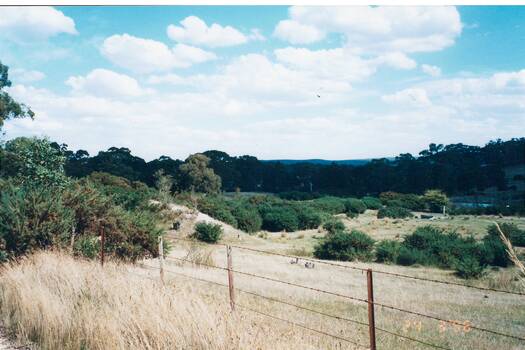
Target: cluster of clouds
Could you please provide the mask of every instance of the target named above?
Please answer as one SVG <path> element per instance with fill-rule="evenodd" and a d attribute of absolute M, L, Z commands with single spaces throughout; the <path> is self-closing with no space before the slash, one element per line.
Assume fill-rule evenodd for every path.
<path fill-rule="evenodd" d="M 415 53 L 439 51 L 451 46 L 461 34 L 463 25 L 456 7 L 290 7 L 288 18 L 279 21 L 270 36 L 284 45 L 269 52 L 243 53 L 227 60 L 221 57 L 221 49 L 269 39 L 256 28 L 244 31 L 225 24 L 209 23 L 194 15 L 166 27 L 167 42 L 120 33 L 103 38 L 98 52 L 114 65 L 115 69 L 99 68 L 70 77 L 64 82 L 71 90 L 64 94 L 32 87 L 31 83 L 44 79 L 44 73 L 19 68 L 10 72 L 17 83 L 10 91 L 13 96 L 30 105 L 37 113 L 36 121 L 18 120 L 6 124 L 8 135 L 44 133 L 73 147 L 95 151 L 114 145 L 128 146 L 148 160 L 164 154 L 183 158 L 189 153 L 215 148 L 235 154 L 254 154 L 262 158 L 353 158 L 391 155 L 420 149 L 430 142 L 453 142 L 480 143 L 495 137 L 493 128 L 498 126 L 498 137 L 511 137 L 525 125 L 525 71 L 495 73 L 489 76 L 443 78 L 440 67 L 418 62 L 411 56 Z M 73 19 L 50 7 L 0 8 L 0 36 L 12 41 L 29 40 L 45 40 L 56 35 L 79 35 Z M 387 93 L 380 88 L 367 86 L 369 79 L 382 69 L 420 72 L 421 78 L 411 85 Z M 186 73 L 186 68 L 216 62 L 211 73 Z M 311 48 L 329 37 L 341 44 L 332 48 Z M 500 124 L 502 113 L 513 117 Z"/>

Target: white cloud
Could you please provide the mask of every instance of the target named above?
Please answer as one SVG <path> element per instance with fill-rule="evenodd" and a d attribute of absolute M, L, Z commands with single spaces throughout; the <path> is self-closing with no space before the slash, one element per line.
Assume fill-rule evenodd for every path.
<path fill-rule="evenodd" d="M 0 37 L 2 37 L 19 42 L 37 40 L 44 40 L 60 33 L 77 34 L 74 22 L 72 18 L 65 16 L 62 12 L 51 7 L 32 7 L 28 6 L 14 7 L 2 6 L 0 9 Z"/>
<path fill-rule="evenodd" d="M 260 29 L 256 28 L 252 28 L 248 37 L 250 39 L 248 40 L 257 41 L 266 41 L 266 37 L 261 33 Z"/>
<path fill-rule="evenodd" d="M 282 40 L 288 41 L 293 44 L 310 44 L 324 39 L 325 35 L 324 31 L 320 30 L 314 26 L 303 24 L 297 21 L 291 20 L 283 20 L 279 22 L 274 31 L 274 36 Z"/>
<path fill-rule="evenodd" d="M 230 26 L 222 26 L 216 23 L 209 26 L 201 19 L 195 16 L 189 16 L 180 22 L 181 26 L 169 25 L 167 29 L 167 34 L 172 40 L 183 43 L 187 43 L 195 45 L 211 47 L 221 47 L 239 45 L 247 42 L 248 38 L 242 33 L 236 29 Z"/>
<path fill-rule="evenodd" d="M 423 64 L 421 67 L 422 71 L 427 74 L 433 77 L 437 77 L 441 76 L 441 70 L 439 67 L 431 65 Z"/>
<path fill-rule="evenodd" d="M 401 52 L 393 52 L 389 53 L 383 54 L 373 60 L 378 64 L 383 64 L 392 67 L 392 68 L 408 70 L 417 67 L 417 63 L 412 59 L 407 56 Z"/>
<path fill-rule="evenodd" d="M 44 73 L 36 70 L 28 70 L 20 68 L 14 68 L 9 70 L 9 79 L 15 82 L 20 83 L 30 83 L 42 80 L 47 76 Z"/>
<path fill-rule="evenodd" d="M 366 52 L 424 52 L 441 50 L 453 44 L 456 37 L 460 35 L 462 28 L 459 12 L 453 7 L 359 7 L 355 6 L 337 7 L 313 7 L 292 7 L 289 12 L 290 20 L 297 29 L 301 25 L 315 28 L 320 32 L 330 32 L 343 34 L 346 46 Z"/>
<path fill-rule="evenodd" d="M 138 73 L 145 73 L 157 71 L 166 71 L 175 68 L 185 68 L 194 64 L 217 58 L 213 53 L 194 47 L 182 44 L 178 44 L 171 50 L 163 42 L 135 37 L 128 34 L 121 35 L 114 35 L 105 39 L 100 50 L 102 54 L 112 62 L 117 65 Z"/>
<path fill-rule="evenodd" d="M 382 100 L 388 103 L 392 103 L 415 106 L 420 107 L 426 107 L 431 105 L 430 101 L 425 90 L 421 88 L 410 88 L 408 89 L 402 90 L 390 95 L 386 95 L 382 96 Z"/>
<path fill-rule="evenodd" d="M 180 76 L 176 74 L 167 74 L 163 75 L 152 75 L 148 77 L 147 82 L 147 83 L 152 84 L 164 84 L 181 85 L 185 83 L 185 79 Z"/>
<path fill-rule="evenodd" d="M 103 97 L 138 97 L 148 92 L 141 88 L 136 80 L 126 75 L 117 73 L 110 70 L 102 69 L 95 69 L 85 76 L 72 76 L 67 79 L 66 84 L 70 86 L 74 93 L 82 95 L 84 94 Z"/>
<path fill-rule="evenodd" d="M 430 142 L 480 144 L 499 137 L 504 139 L 521 135 L 525 132 L 525 85 L 522 80 L 524 72 L 501 72 L 490 76 L 436 80 L 432 80 L 383 97 L 389 104 L 384 110 L 381 103 L 368 110 L 369 103 L 355 98 L 359 91 L 352 90 L 347 82 L 339 81 L 326 85 L 327 91 L 321 93 L 321 99 L 314 96 L 318 88 L 330 80 L 321 78 L 319 74 L 284 63 L 271 62 L 266 56 L 253 54 L 238 57 L 214 74 L 183 77 L 171 74 L 150 76 L 151 82 L 174 82 L 177 86 L 166 85 L 142 98 L 131 98 L 106 92 L 94 96 L 88 87 L 89 74 L 76 80 L 86 92 L 61 95 L 46 90 L 18 85 L 8 91 L 15 99 L 25 102 L 38 114 L 35 120 L 9 120 L 4 127 L 8 137 L 45 133 L 55 140 L 93 152 L 113 146 L 129 147 L 138 155 L 151 159 L 164 154 L 183 159 L 190 153 L 211 149 L 220 149 L 234 155 L 252 154 L 262 158 L 362 158 L 393 155 L 403 152 L 418 152 Z M 102 89 L 99 81 L 93 80 L 94 88 Z M 312 147 L 312 140 L 316 140 L 317 147 Z M 189 88 L 184 91 L 179 83 Z M 370 142 L 379 139 L 383 142 Z"/>
<path fill-rule="evenodd" d="M 278 61 L 296 69 L 303 71 L 304 74 L 316 76 L 323 79 L 329 79 L 335 81 L 342 81 L 351 82 L 361 80 L 371 75 L 375 72 L 375 63 L 365 60 L 343 48 L 313 50 L 302 48 L 286 47 L 288 48 L 278 49 L 274 52 Z"/>

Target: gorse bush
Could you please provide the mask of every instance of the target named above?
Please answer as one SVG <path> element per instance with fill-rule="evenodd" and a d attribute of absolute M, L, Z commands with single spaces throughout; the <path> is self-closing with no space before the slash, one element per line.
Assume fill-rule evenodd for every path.
<path fill-rule="evenodd" d="M 5 252 L 2 257 L 8 258 L 22 255 L 37 249 L 43 249 L 64 242 L 70 235 L 74 222 L 74 211 L 66 207 L 59 192 L 52 189 L 38 189 L 34 187 L 26 188 L 21 188 L 9 183 L 0 194 L 0 233 L 1 247 Z"/>
<path fill-rule="evenodd" d="M 461 237 L 457 232 L 452 232 L 444 233 L 441 229 L 431 226 L 418 227 L 412 234 L 406 236 L 402 244 L 406 248 L 424 253 L 416 263 L 423 265 L 434 265 L 447 268 L 454 268 L 458 261 L 467 256 L 470 256 L 479 261 L 482 255 L 482 249 L 480 244 L 472 237 Z"/>
<path fill-rule="evenodd" d="M 377 243 L 375 247 L 376 261 L 386 263 L 396 263 L 398 259 L 400 252 L 401 246 L 401 242 L 390 240 L 384 240 Z"/>
<path fill-rule="evenodd" d="M 113 203 L 122 207 L 127 210 L 143 209 L 148 207 L 149 201 L 156 198 L 156 192 L 143 183 L 138 181 L 134 181 L 132 182 L 124 178 L 107 173 L 99 172 L 94 172 L 85 179 L 89 180 L 97 189 L 97 190 L 110 197 Z"/>
<path fill-rule="evenodd" d="M 318 228 L 321 224 L 323 220 L 323 215 L 317 210 L 311 206 L 303 204 L 299 205 L 295 205 L 293 206 L 297 214 L 299 229 L 303 230 L 306 229 L 314 229 Z"/>
<path fill-rule="evenodd" d="M 358 214 L 364 213 L 366 211 L 367 207 L 363 201 L 355 198 L 349 198 L 344 201 L 346 214 L 347 213 L 351 213 Z"/>
<path fill-rule="evenodd" d="M 299 219 L 297 214 L 295 210 L 288 206 L 275 206 L 270 209 L 265 211 L 263 215 L 263 219 L 262 228 L 268 231 L 275 232 L 284 231 L 291 232 L 299 230 Z"/>
<path fill-rule="evenodd" d="M 312 201 L 314 207 L 319 210 L 331 214 L 341 214 L 346 212 L 345 200 L 341 198 L 327 196 L 316 199 Z"/>
<path fill-rule="evenodd" d="M 205 196 L 200 199 L 197 206 L 198 210 L 218 220 L 229 224 L 234 227 L 237 227 L 237 221 L 231 210 L 228 205 L 227 201 L 223 198 L 218 196 Z"/>
<path fill-rule="evenodd" d="M 365 205 L 367 209 L 377 210 L 381 208 L 382 208 L 382 204 L 380 200 L 379 199 L 375 197 L 366 196 L 361 199 Z"/>
<path fill-rule="evenodd" d="M 195 230 L 193 235 L 195 238 L 204 242 L 213 243 L 217 243 L 221 238 L 223 233 L 221 225 L 203 222 L 198 222 L 195 226 Z"/>
<path fill-rule="evenodd" d="M 510 261 L 506 252 L 505 247 L 501 240 L 492 233 L 487 234 L 481 242 L 476 240 L 471 236 L 463 237 L 455 232 L 446 232 L 439 228 L 431 226 L 424 226 L 416 229 L 413 233 L 406 236 L 402 242 L 386 240 L 380 242 L 375 246 L 376 262 L 391 262 L 407 266 L 417 264 L 421 265 L 455 269 L 458 276 L 465 278 L 478 278 L 483 274 L 485 267 L 489 265 L 505 267 L 509 265 Z"/>
<path fill-rule="evenodd" d="M 333 234 L 337 232 L 345 231 L 346 228 L 344 224 L 340 219 L 332 218 L 324 223 L 322 228 L 328 232 L 328 234 Z"/>
<path fill-rule="evenodd" d="M 391 218 L 395 219 L 408 218 L 413 216 L 411 212 L 407 209 L 402 207 L 386 207 L 379 209 L 379 210 L 377 214 L 377 218 Z"/>
<path fill-rule="evenodd" d="M 285 192 L 282 192 L 277 195 L 282 199 L 298 201 L 303 201 L 315 199 L 320 197 L 322 196 L 318 193 L 305 192 L 297 191 L 289 191 Z"/>
<path fill-rule="evenodd" d="M 521 247 L 525 247 L 525 230 L 519 229 L 517 225 L 513 223 L 499 223 L 500 228 L 504 234 L 511 242 L 515 246 Z M 500 235 L 495 224 L 488 227 L 488 236 L 499 239 Z"/>
<path fill-rule="evenodd" d="M 256 232 L 260 230 L 262 226 L 262 219 L 259 213 L 256 208 L 246 203 L 246 205 L 238 204 L 232 209 L 232 213 L 234 217 L 237 222 L 237 227 L 241 230 L 248 233 L 252 233 Z"/>
<path fill-rule="evenodd" d="M 343 231 L 338 231 L 325 237 L 314 249 L 314 256 L 320 259 L 324 259 L 346 261 L 351 261 L 355 260 L 368 261 L 372 259 L 373 254 L 374 240 L 364 233 L 353 229 L 351 232 Z"/>
<path fill-rule="evenodd" d="M 479 260 L 471 256 L 466 256 L 458 261 L 455 267 L 456 271 L 456 274 L 460 277 L 465 279 L 469 279 L 478 278 L 482 276 L 484 272 L 484 266 L 480 264 Z"/>

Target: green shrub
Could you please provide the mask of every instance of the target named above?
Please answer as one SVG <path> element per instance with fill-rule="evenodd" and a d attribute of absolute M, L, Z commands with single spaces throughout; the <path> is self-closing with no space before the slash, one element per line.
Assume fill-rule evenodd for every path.
<path fill-rule="evenodd" d="M 5 251 L 6 257 L 16 257 L 37 249 L 41 249 L 60 244 L 66 240 L 74 225 L 74 218 L 73 211 L 64 205 L 60 192 L 53 189 L 30 187 L 17 187 L 11 183 L 3 188 L 0 194 L 0 245 Z"/>
<path fill-rule="evenodd" d="M 194 237 L 199 240 L 210 243 L 214 243 L 218 242 L 221 238 L 223 233 L 221 225 L 203 222 L 198 222 L 195 227 Z"/>
<path fill-rule="evenodd" d="M 314 229 L 318 228 L 321 224 L 323 220 L 322 215 L 317 210 L 307 205 L 303 204 L 294 206 L 297 213 L 299 229 L 303 230 L 306 229 Z"/>
<path fill-rule="evenodd" d="M 346 214 L 347 213 L 351 213 L 358 214 L 364 213 L 367 208 L 364 202 L 361 200 L 354 198 L 349 198 L 344 201 Z"/>
<path fill-rule="evenodd" d="M 411 212 L 408 209 L 400 207 L 386 207 L 379 209 L 379 210 L 377 214 L 377 218 L 385 218 L 385 217 L 397 219 L 404 218 L 408 218 L 413 216 Z"/>
<path fill-rule="evenodd" d="M 503 223 L 499 224 L 500 228 L 505 235 L 511 242 L 514 246 L 525 247 L 525 231 L 518 228 L 516 224 L 512 223 Z M 496 225 L 491 225 L 488 229 L 488 235 L 492 237 L 500 239 L 500 236 L 498 231 Z"/>
<path fill-rule="evenodd" d="M 74 250 L 76 254 L 80 255 L 87 258 L 92 259 L 96 258 L 99 254 L 100 250 L 100 242 L 98 238 L 93 236 L 82 236 L 75 240 L 74 246 Z"/>
<path fill-rule="evenodd" d="M 98 237 L 102 228 L 106 233 L 106 241 L 105 252 L 118 258 L 132 261 L 146 257 L 156 257 L 158 253 L 157 240 L 163 232 L 158 223 L 160 219 L 155 207 L 149 207 L 142 209 L 126 210 L 122 207 L 115 204 L 112 197 L 100 192 L 100 188 L 94 185 L 86 179 L 82 179 L 73 183 L 63 194 L 64 205 L 73 210 L 75 231 L 78 238 L 85 237 Z M 67 232 L 71 232 L 71 227 Z"/>
<path fill-rule="evenodd" d="M 230 225 L 237 228 L 238 223 L 235 217 L 228 206 L 228 203 L 224 199 L 220 197 L 210 196 L 205 196 L 200 199 L 197 206 L 198 210 L 208 215 L 217 220 L 221 221 Z"/>
<path fill-rule="evenodd" d="M 285 192 L 282 192 L 277 195 L 281 198 L 287 200 L 302 201 L 310 200 L 321 197 L 319 193 L 315 193 L 298 191 L 289 191 Z"/>
<path fill-rule="evenodd" d="M 263 215 L 263 219 L 262 228 L 268 231 L 273 232 L 285 231 L 290 232 L 297 231 L 299 228 L 299 220 L 297 214 L 295 210 L 288 206 L 281 205 L 272 207 L 265 211 Z"/>
<path fill-rule="evenodd" d="M 396 263 L 398 258 L 401 246 L 400 242 L 392 240 L 384 240 L 377 243 L 375 248 L 376 256 L 376 261 L 386 263 Z"/>
<path fill-rule="evenodd" d="M 332 215 L 337 214 L 345 213 L 346 209 L 345 200 L 337 197 L 326 196 L 313 200 L 314 207 L 321 211 Z"/>
<path fill-rule="evenodd" d="M 122 177 L 103 172 L 95 172 L 86 177 L 90 182 L 96 186 L 99 191 L 108 196 L 111 197 L 113 203 L 122 207 L 127 210 L 143 209 L 148 205 L 149 201 L 155 198 L 155 191 L 143 183 L 138 181 L 132 182 Z"/>
<path fill-rule="evenodd" d="M 357 259 L 363 261 L 369 261 L 372 257 L 372 252 L 374 244 L 374 240 L 364 233 L 356 230 L 350 231 L 352 232 L 340 231 L 327 236 L 314 248 L 314 255 L 320 259 L 324 259 L 346 261 L 352 261 Z"/>
<path fill-rule="evenodd" d="M 466 257 L 461 259 L 456 265 L 455 270 L 456 268 L 456 273 L 459 277 L 467 279 L 478 278 L 482 276 L 484 272 L 484 266 L 480 265 L 478 260 L 470 256 L 466 256 Z"/>
<path fill-rule="evenodd" d="M 413 265 L 416 264 L 420 264 L 425 261 L 426 261 L 425 252 L 413 249 L 408 248 L 404 246 L 401 246 L 399 252 L 396 263 L 400 265 L 407 266 Z"/>
<path fill-rule="evenodd" d="M 482 262 L 491 265 L 495 266 L 506 267 L 510 265 L 511 263 L 506 250 L 506 247 L 499 237 L 500 236 L 496 237 L 489 234 L 483 238 L 482 249 Z"/>
<path fill-rule="evenodd" d="M 367 209 L 377 210 L 381 208 L 382 208 L 382 204 L 380 200 L 379 199 L 375 197 L 366 196 L 361 199 L 365 205 Z"/>
<path fill-rule="evenodd" d="M 422 197 L 426 209 L 432 212 L 442 212 L 443 206 L 447 206 L 449 203 L 448 196 L 440 190 L 427 190 Z"/>
<path fill-rule="evenodd" d="M 332 218 L 324 223 L 323 225 L 323 229 L 325 229 L 328 233 L 329 234 L 334 234 L 337 232 L 345 231 L 346 228 L 344 224 L 341 220 L 334 218 Z"/>
<path fill-rule="evenodd" d="M 261 229 L 262 225 L 262 219 L 259 213 L 255 207 L 247 205 L 237 205 L 232 209 L 232 213 L 235 218 L 237 222 L 237 227 L 241 230 L 248 233 L 252 233 L 257 232 Z"/>
<path fill-rule="evenodd" d="M 400 207 L 406 208 L 412 210 L 425 210 L 425 203 L 421 196 L 414 194 L 406 194 L 394 192 L 384 192 L 380 194 L 380 198 L 381 202 L 385 205 Z"/>
<path fill-rule="evenodd" d="M 430 226 L 418 227 L 412 234 L 406 236 L 402 244 L 405 248 L 424 253 L 423 259 L 416 263 L 424 265 L 434 265 L 447 268 L 453 268 L 463 258 L 470 257 L 480 262 L 482 255 L 482 246 L 472 237 L 461 237 L 457 232 L 450 232 L 446 233 L 438 228 Z"/>

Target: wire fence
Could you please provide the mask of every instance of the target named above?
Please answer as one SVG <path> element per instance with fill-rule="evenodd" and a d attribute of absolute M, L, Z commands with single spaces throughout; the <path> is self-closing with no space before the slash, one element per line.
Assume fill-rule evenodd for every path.
<path fill-rule="evenodd" d="M 503 293 L 507 294 L 525 296 L 525 292 L 519 292 L 471 285 L 450 281 L 446 281 L 420 277 L 396 273 L 374 269 L 374 273 L 395 277 L 442 284 L 451 285 L 483 291 L 490 292 Z M 301 259 L 301 260 L 324 265 L 337 267 L 339 268 L 355 270 L 365 272 L 370 268 L 368 267 L 364 268 L 350 265 L 344 265 L 327 261 L 292 255 L 273 252 L 242 246 L 218 243 L 215 245 L 225 246 L 229 246 L 233 248 L 264 254 L 290 258 L 295 259 Z M 197 241 L 175 237 L 170 237 L 170 239 L 194 243 Z"/>
<path fill-rule="evenodd" d="M 406 309 L 374 301 L 373 288 L 373 274 L 378 274 L 446 284 L 457 285 L 464 287 L 518 295 L 524 295 L 522 293 L 486 288 L 445 281 L 441 281 L 357 267 L 344 265 L 313 259 L 265 251 L 247 247 L 219 244 L 227 248 L 227 267 L 213 265 L 184 258 L 172 257 L 165 258 L 163 254 L 162 238 L 159 242 L 159 267 L 143 264 L 139 265 L 147 269 L 160 270 L 160 278 L 163 284 L 165 272 L 199 281 L 229 288 L 229 296 L 232 312 L 237 307 L 261 316 L 281 321 L 312 332 L 361 347 L 373 350 L 377 350 L 375 334 L 375 330 L 394 337 L 423 345 L 430 348 L 452 350 L 452 348 L 395 332 L 375 325 L 374 313 L 376 307 L 412 315 L 422 318 L 462 327 L 488 334 L 518 341 L 525 346 L 525 337 L 483 327 L 478 325 L 467 324 L 437 316 Z M 368 299 L 366 299 L 279 279 L 254 273 L 233 269 L 232 256 L 232 248 L 264 254 L 273 255 L 340 267 L 367 272 Z M 233 275 L 240 275 L 248 277 L 281 284 L 339 298 L 350 300 L 368 305 L 368 322 L 362 321 L 328 313 L 284 300 L 235 287 Z M 235 292 L 243 293 L 273 303 L 285 305 L 315 314 L 369 328 L 369 345 L 364 345 L 357 341 L 298 323 L 294 321 L 264 312 L 236 302 Z M 180 264 L 186 263 L 227 272 L 228 283 L 221 283 L 189 275 L 169 269 L 164 266 L 164 260 Z M 197 241 L 173 237 L 169 237 L 175 240 L 188 242 L 193 244 Z"/>

